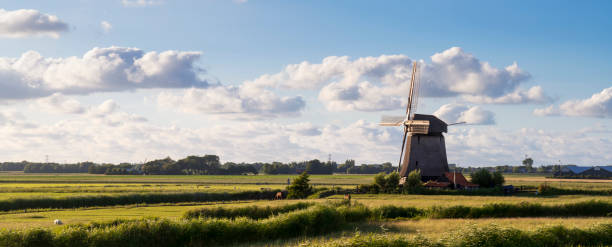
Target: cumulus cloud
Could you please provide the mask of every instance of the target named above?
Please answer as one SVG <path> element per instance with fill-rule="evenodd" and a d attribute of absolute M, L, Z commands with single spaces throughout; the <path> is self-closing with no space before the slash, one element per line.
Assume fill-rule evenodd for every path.
<path fill-rule="evenodd" d="M 204 89 L 191 88 L 179 94 L 168 92 L 163 92 L 158 95 L 157 100 L 159 104 L 164 107 L 179 109 L 187 113 L 213 114 L 233 118 L 267 118 L 281 116 L 298 116 L 305 107 L 305 101 L 301 96 L 287 97 L 281 97 L 268 90 L 250 90 L 244 87 L 224 86 L 215 86 Z"/>
<path fill-rule="evenodd" d="M 442 106 L 436 111 L 433 114 L 449 124 L 451 123 L 464 122 L 468 124 L 488 125 L 495 124 L 495 116 L 493 112 L 482 109 L 480 106 L 468 106 L 461 104 L 454 103 L 452 104 L 447 104 Z"/>
<path fill-rule="evenodd" d="M 440 53 L 437 53 L 431 56 L 431 64 L 424 64 L 421 85 L 422 89 L 424 95 L 435 96 L 448 96 L 461 95 L 498 97 L 515 90 L 520 83 L 525 81 L 530 78 L 530 74 L 519 68 L 516 62 L 504 68 L 497 68 L 493 67 L 487 62 L 482 62 L 471 54 L 464 52 L 460 47 L 452 47 Z"/>
<path fill-rule="evenodd" d="M 113 27 L 111 23 L 107 21 L 102 21 L 100 24 L 100 26 L 105 33 L 111 32 L 110 31 Z"/>
<path fill-rule="evenodd" d="M 554 106 L 555 105 L 550 105 L 550 106 L 543 108 L 539 108 L 534 110 L 533 113 L 534 115 L 539 116 L 556 116 L 560 115 L 559 109 Z"/>
<path fill-rule="evenodd" d="M 529 129 L 525 128 L 512 131 L 506 131 L 496 128 L 451 128 L 446 136 L 446 143 L 448 151 L 449 162 L 457 163 L 463 166 L 478 166 L 487 164 L 508 165 L 520 165 L 520 161 L 524 154 L 528 154 L 533 157 L 537 164 L 544 164 L 549 165 L 561 160 L 565 163 L 570 163 L 586 165 L 603 164 L 612 158 L 612 154 L 608 151 L 612 149 L 612 142 L 608 141 L 612 137 L 612 133 L 609 129 L 602 131 L 600 126 L 594 126 L 598 128 L 566 131 L 554 131 L 538 129 Z"/>
<path fill-rule="evenodd" d="M 75 99 L 56 93 L 51 96 L 36 100 L 32 107 L 39 111 L 54 113 L 74 114 L 93 122 L 100 124 L 112 126 L 120 125 L 126 122 L 144 122 L 148 121 L 145 117 L 120 111 L 120 107 L 114 100 L 110 99 L 107 100 L 98 105 L 90 106 L 85 106 Z"/>
<path fill-rule="evenodd" d="M 195 154 L 219 154 L 223 161 L 248 162 L 261 161 L 265 162 L 306 160 L 316 158 L 325 159 L 330 152 L 334 160 L 340 161 L 351 158 L 360 163 L 396 162 L 400 152 L 402 133 L 401 128 L 381 127 L 374 123 L 361 120 L 344 124 L 330 124 L 318 125 L 308 122 L 285 124 L 263 121 L 232 121 L 199 128 L 191 128 L 152 123 L 141 117 L 123 111 L 114 103 L 108 101 L 88 109 L 100 108 L 104 114 L 79 114 L 72 118 L 50 123 L 38 123 L 27 119 L 17 112 L 0 111 L 0 155 L 6 160 L 23 160 L 25 156 L 30 160 L 44 160 L 44 154 L 51 154 L 51 160 L 115 162 L 136 162 L 169 156 L 179 158 Z M 612 134 L 608 126 L 596 126 L 579 130 L 561 131 L 526 129 L 507 131 L 492 127 L 457 126 L 449 129 L 446 139 L 449 162 L 467 166 L 518 164 L 525 153 L 531 154 L 539 165 L 544 160 L 560 160 L 580 164 L 593 164 L 612 159 L 612 143 L 608 141 Z"/>
<path fill-rule="evenodd" d="M 18 58 L 0 58 L 0 99 L 15 99 L 45 97 L 54 93 L 71 94 L 85 94 L 97 92 L 132 90 L 142 88 L 173 88 L 204 87 L 208 86 L 207 82 L 199 77 L 204 71 L 195 65 L 201 54 L 197 52 L 171 51 L 155 52 L 145 52 L 137 48 L 113 47 L 104 48 L 94 48 L 86 53 L 81 57 L 53 58 L 46 58 L 34 51 L 28 51 Z"/>
<path fill-rule="evenodd" d="M 0 36 L 11 38 L 18 38 L 32 36 L 48 36 L 54 38 L 58 38 L 61 32 L 68 31 L 68 24 L 62 21 L 56 16 L 43 13 L 33 9 L 21 9 L 12 11 L 8 11 L 4 9 L 0 9 Z"/>
<path fill-rule="evenodd" d="M 81 104 L 81 103 L 74 99 L 65 96 L 59 93 L 56 93 L 50 96 L 36 100 L 36 107 L 45 111 L 57 113 L 80 114 L 85 112 L 85 108 Z"/>
<path fill-rule="evenodd" d="M 464 95 L 463 99 L 469 102 L 475 103 L 486 104 L 510 104 L 533 103 L 540 104 L 544 103 L 551 102 L 553 99 L 545 94 L 540 86 L 534 86 L 527 90 L 517 89 L 513 92 L 498 97 L 482 96 Z"/>
<path fill-rule="evenodd" d="M 372 111 L 387 110 L 401 108 L 409 89 L 413 61 L 405 55 L 382 55 L 377 57 L 363 57 L 352 60 L 345 56 L 332 56 L 324 58 L 321 63 L 304 62 L 286 66 L 281 72 L 274 74 L 265 74 L 244 84 L 250 86 L 264 88 L 271 88 L 320 90 L 318 99 L 330 110 L 335 111 L 349 110 Z M 433 55 L 430 63 L 419 61 L 421 76 L 421 95 L 427 97 L 450 97 L 461 96 L 472 102 L 506 104 L 531 103 L 541 103 L 550 101 L 549 97 L 545 95 L 541 87 L 535 86 L 526 91 L 520 90 L 519 85 L 532 77 L 515 63 L 503 68 L 496 68 L 457 47 L 454 47 Z"/>
<path fill-rule="evenodd" d="M 563 103 L 558 107 L 551 105 L 545 108 L 537 109 L 534 110 L 534 114 L 540 116 L 552 116 L 556 115 L 575 116 L 589 117 L 606 118 L 612 118 L 612 87 L 601 90 L 603 91 L 593 94 L 590 98 L 581 100 L 570 100 Z"/>
<path fill-rule="evenodd" d="M 122 5 L 126 7 L 144 7 L 149 6 L 162 4 L 165 1 L 161 0 L 122 0 Z"/>

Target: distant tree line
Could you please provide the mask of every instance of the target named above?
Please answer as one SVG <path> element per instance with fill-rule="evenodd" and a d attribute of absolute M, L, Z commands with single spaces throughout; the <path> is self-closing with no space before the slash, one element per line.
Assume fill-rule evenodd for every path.
<path fill-rule="evenodd" d="M 354 160 L 346 160 L 342 165 L 335 162 L 323 162 L 317 159 L 306 161 L 284 163 L 280 162 L 264 163 L 260 162 L 252 163 L 237 163 L 231 162 L 221 163 L 218 155 L 205 155 L 203 156 L 191 156 L 178 160 L 174 160 L 169 157 L 150 161 L 139 164 L 124 163 L 118 164 L 102 164 L 91 162 L 84 162 L 68 164 L 33 162 L 24 161 L 20 162 L 8 162 L 0 163 L 0 171 L 22 171 L 26 173 L 82 173 L 116 175 L 134 175 L 138 174 L 153 175 L 230 175 L 253 174 L 298 174 L 305 172 L 312 174 L 331 174 L 335 173 L 354 174 L 366 174 L 389 173 L 396 170 L 389 162 L 381 164 L 364 164 L 357 166 Z"/>
<path fill-rule="evenodd" d="M 6 162 L 0 163 L 0 171 L 22 171 L 26 173 L 83 173 L 117 175 L 144 174 L 175 175 L 217 175 L 262 174 L 299 174 L 305 171 L 311 174 L 330 174 L 334 173 L 351 174 L 367 174 L 390 173 L 398 169 L 389 162 L 378 164 L 365 164 L 357 165 L 355 161 L 350 159 L 340 164 L 333 162 L 325 162 L 315 159 L 307 161 L 283 163 L 279 162 L 265 163 L 261 162 L 249 163 L 220 162 L 219 155 L 205 155 L 203 156 L 189 156 L 183 159 L 175 161 L 169 157 L 138 164 L 125 163 L 115 164 L 102 164 L 91 162 L 83 162 L 71 164 L 47 163 L 22 161 L 18 162 Z M 532 158 L 525 158 L 520 166 L 501 165 L 497 166 L 457 167 L 453 164 L 449 164 L 450 170 L 460 172 L 464 174 L 471 174 L 481 169 L 485 169 L 492 173 L 496 172 L 503 173 L 541 173 L 558 174 L 564 166 L 560 165 L 553 165 L 534 167 Z"/>

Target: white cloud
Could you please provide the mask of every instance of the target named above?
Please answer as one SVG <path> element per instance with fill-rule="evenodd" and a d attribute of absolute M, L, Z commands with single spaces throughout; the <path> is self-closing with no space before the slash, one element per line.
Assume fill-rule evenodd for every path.
<path fill-rule="evenodd" d="M 48 36 L 54 38 L 58 38 L 61 32 L 68 31 L 68 24 L 62 21 L 56 16 L 42 13 L 37 10 L 29 9 L 21 9 L 12 11 L 8 11 L 4 9 L 0 9 L 0 36 L 11 38 L 18 38 L 32 36 Z"/>
<path fill-rule="evenodd" d="M 165 1 L 161 0 L 122 0 L 122 5 L 126 7 L 143 7 L 155 5 L 159 5 L 163 3 Z"/>
<path fill-rule="evenodd" d="M 85 112 L 85 108 L 77 100 L 69 98 L 59 93 L 56 93 L 50 96 L 36 100 L 36 107 L 45 111 L 57 113 L 80 114 Z"/>
<path fill-rule="evenodd" d="M 102 21 L 100 24 L 100 26 L 105 33 L 111 32 L 110 31 L 113 27 L 111 23 L 107 21 Z"/>
<path fill-rule="evenodd" d="M 167 92 L 160 93 L 157 98 L 159 105 L 169 108 L 178 109 L 188 113 L 209 114 L 232 118 L 267 118 L 281 116 L 298 116 L 305 107 L 305 102 L 303 98 L 299 96 L 291 97 L 281 97 L 268 90 L 256 89 L 244 87 L 222 86 L 215 86 L 204 89 L 200 89 L 192 88 L 178 94 Z"/>
<path fill-rule="evenodd" d="M 348 110 L 375 111 L 401 108 L 408 92 L 413 60 L 403 55 L 382 55 L 377 57 L 363 57 L 352 60 L 345 56 L 341 57 L 333 56 L 324 58 L 321 63 L 315 64 L 307 62 L 288 65 L 278 74 L 265 74 L 244 84 L 252 87 L 267 88 L 320 90 L 319 99 L 329 110 L 336 111 Z M 549 102 L 550 98 L 544 94 L 541 87 L 535 86 L 526 91 L 519 90 L 519 85 L 530 78 L 529 74 L 518 67 L 516 63 L 503 68 L 492 67 L 489 63 L 480 61 L 457 46 L 431 56 L 431 63 L 419 62 L 421 70 L 421 96 L 430 97 L 448 97 L 461 96 L 473 102 L 508 104 Z"/>
<path fill-rule="evenodd" d="M 509 165 L 518 165 L 526 153 L 535 159 L 536 164 L 545 164 L 549 165 L 560 160 L 564 163 L 571 163 L 585 165 L 605 165 L 611 158 L 612 142 L 609 141 L 612 135 L 609 129 L 603 133 L 601 129 L 594 131 L 589 129 L 565 131 L 555 131 L 536 129 L 522 129 L 514 131 L 506 131 L 496 128 L 450 128 L 446 138 L 446 143 L 448 151 L 449 162 L 457 163 L 463 166 L 479 166 L 488 164 Z"/>
<path fill-rule="evenodd" d="M 16 112 L 0 111 L 0 155 L 5 160 L 44 160 L 44 154 L 51 154 L 51 160 L 76 161 L 90 160 L 109 162 L 140 161 L 166 157 L 180 158 L 190 155 L 217 154 L 225 161 L 247 162 L 296 161 L 316 158 L 325 159 L 330 152 L 334 160 L 342 161 L 351 157 L 359 163 L 397 162 L 401 144 L 401 128 L 380 127 L 374 123 L 361 120 L 346 124 L 333 124 L 317 125 L 307 122 L 283 124 L 266 121 L 231 121 L 200 128 L 190 128 L 154 124 L 139 116 L 124 112 L 111 100 L 100 105 L 88 107 L 87 113 L 53 123 L 35 123 Z M 506 131 L 493 127 L 458 126 L 449 130 L 446 139 L 449 162 L 473 166 L 503 164 L 518 165 L 525 154 L 533 156 L 537 165 L 544 161 L 561 161 L 581 164 L 601 164 L 611 159 L 612 142 L 608 138 L 612 133 L 606 125 L 570 131 L 557 131 L 530 129 Z"/>
<path fill-rule="evenodd" d="M 601 90 L 603 91 L 592 95 L 592 97 L 587 99 L 581 100 L 573 100 L 562 103 L 559 108 L 564 115 L 573 116 L 585 116 L 589 117 L 612 118 L 612 87 Z"/>
<path fill-rule="evenodd" d="M 53 58 L 44 58 L 39 53 L 32 51 L 27 52 L 18 58 L 0 58 L 0 99 L 15 99 L 45 97 L 54 93 L 71 94 L 85 94 L 97 92 L 132 90 L 142 88 L 172 88 L 207 87 L 207 82 L 199 77 L 203 71 L 194 64 L 201 54 L 197 52 L 169 51 L 159 52 L 145 52 L 136 48 L 113 47 L 104 48 L 94 48 L 86 53 L 81 57 Z"/>
<path fill-rule="evenodd" d="M 431 58 L 431 64 L 424 64 L 421 85 L 424 94 L 431 96 L 445 96 L 462 95 L 498 97 L 508 93 L 514 91 L 520 83 L 525 81 L 530 78 L 529 74 L 518 67 L 516 62 L 502 69 L 493 67 L 487 62 L 483 62 L 458 47 L 452 47 L 440 53 L 434 54 Z"/>
<path fill-rule="evenodd" d="M 556 115 L 575 116 L 587 117 L 608 118 L 612 118 L 612 87 L 601 90 L 603 91 L 593 94 L 590 98 L 581 100 L 570 100 L 563 103 L 558 107 L 551 105 L 545 108 L 534 110 L 534 114 L 540 116 L 552 116 Z"/>
<path fill-rule="evenodd" d="M 525 91 L 517 88 L 515 91 L 499 97 L 481 96 L 464 95 L 462 98 L 468 102 L 484 104 L 510 104 L 533 103 L 540 104 L 544 103 L 551 102 L 553 99 L 545 94 L 540 86 L 534 86 L 529 89 Z"/>
<path fill-rule="evenodd" d="M 482 109 L 480 106 L 468 106 L 460 104 L 455 103 L 451 104 L 447 104 L 442 106 L 437 110 L 433 114 L 449 124 L 454 123 L 461 122 L 465 122 L 469 124 L 488 125 L 495 124 L 495 116 L 493 112 Z"/>
<path fill-rule="evenodd" d="M 554 106 L 555 105 L 550 105 L 550 106 L 543 108 L 539 108 L 534 110 L 533 113 L 534 115 L 539 116 L 556 116 L 560 115 L 559 109 Z"/>

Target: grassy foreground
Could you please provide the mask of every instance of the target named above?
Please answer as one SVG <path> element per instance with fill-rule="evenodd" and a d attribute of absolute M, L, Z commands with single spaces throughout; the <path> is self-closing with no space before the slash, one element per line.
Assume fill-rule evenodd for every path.
<path fill-rule="evenodd" d="M 361 222 L 383 214 L 362 206 L 352 206 L 344 204 L 320 205 L 309 208 L 272 216 L 257 220 L 245 218 L 207 218 L 199 220 L 186 220 L 176 221 L 148 219 L 138 220 L 124 220 L 82 225 L 72 225 L 52 231 L 43 229 L 32 229 L 20 231 L 11 231 L 7 230 L 0 232 L 0 246 L 202 246 L 263 241 L 273 239 L 288 239 L 300 236 L 315 236 L 341 230 L 354 222 Z M 331 242 L 332 246 L 550 246 L 573 245 L 612 245 L 612 224 L 602 224 L 587 229 L 567 228 L 559 226 L 543 228 L 532 232 L 509 228 L 501 228 L 493 227 L 464 229 L 461 233 L 449 233 L 436 241 L 422 237 L 409 239 L 378 237 L 373 235 L 368 238 L 357 237 L 339 242 Z"/>

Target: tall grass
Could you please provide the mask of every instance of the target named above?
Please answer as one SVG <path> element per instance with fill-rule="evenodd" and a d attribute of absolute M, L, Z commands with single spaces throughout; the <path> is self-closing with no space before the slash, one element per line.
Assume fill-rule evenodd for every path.
<path fill-rule="evenodd" d="M 607 202 L 599 201 L 587 201 L 578 203 L 555 205 L 544 205 L 533 203 L 507 204 L 490 204 L 479 207 L 456 206 L 450 207 L 433 207 L 424 213 L 433 218 L 491 218 L 514 217 L 556 217 L 599 216 L 607 216 L 612 210 L 612 204 Z"/>
<path fill-rule="evenodd" d="M 4 200 L 0 201 L 0 211 L 5 211 L 44 208 L 74 208 L 102 206 L 127 205 L 145 203 L 149 204 L 162 203 L 196 202 L 219 201 L 247 200 L 262 199 L 273 199 L 278 190 L 274 191 L 248 191 L 229 193 L 211 192 L 167 193 L 126 194 L 118 195 L 102 195 L 54 198 L 20 198 Z"/>
<path fill-rule="evenodd" d="M 389 246 L 420 246 L 443 247 L 486 247 L 490 246 L 521 247 L 570 246 L 608 246 L 612 245 L 612 224 L 601 224 L 588 229 L 582 229 L 568 228 L 561 226 L 557 226 L 541 228 L 535 231 L 523 231 L 512 228 L 502 228 L 492 225 L 480 228 L 476 227 L 468 227 L 455 232 L 445 234 L 440 240 L 433 240 L 420 236 L 412 237 L 408 237 L 400 235 L 380 234 L 373 234 L 362 236 L 358 235 L 352 238 L 337 240 L 315 245 L 320 246 L 348 247 Z"/>
<path fill-rule="evenodd" d="M 610 216 L 612 212 L 612 204 L 607 202 L 599 201 L 587 201 L 578 203 L 555 205 L 544 205 L 533 203 L 507 204 L 500 203 L 485 205 L 481 207 L 460 206 L 444 207 L 433 207 L 426 209 L 421 209 L 413 207 L 405 207 L 389 205 L 371 209 L 371 217 L 377 219 L 408 218 L 422 217 L 439 218 L 496 218 L 519 217 L 595 217 Z"/>
<path fill-rule="evenodd" d="M 72 246 L 140 246 L 154 247 L 159 246 L 203 246 L 267 240 L 316 235 L 322 234 L 338 230 L 348 222 L 346 217 L 352 209 L 345 206 L 338 208 L 318 205 L 307 209 L 270 217 L 262 220 L 255 220 L 246 218 L 226 219 L 185 220 L 175 221 L 150 219 L 144 220 L 118 222 L 93 225 L 77 225 L 65 227 L 60 231 L 52 232 L 48 230 L 36 229 L 21 231 L 0 231 L 0 246 L 53 246 L 57 247 Z M 37 245 L 30 245 L 34 241 Z"/>
<path fill-rule="evenodd" d="M 346 212 L 358 213 L 353 208 L 344 206 L 337 208 L 326 206 L 316 206 L 305 210 L 297 211 L 261 220 L 256 220 L 244 218 L 171 221 L 155 219 L 119 222 L 115 224 L 101 224 L 94 226 L 79 225 L 66 227 L 57 231 L 38 229 L 18 231 L 0 230 L 0 246 L 12 247 L 31 246 L 50 246 L 57 247 L 80 246 L 87 247 L 92 246 L 129 246 L 133 247 L 144 246 L 150 247 L 165 246 L 204 246 L 226 244 L 246 243 L 324 234 L 342 229 L 349 222 L 346 217 Z M 423 237 L 407 238 L 403 236 L 379 235 L 358 236 L 314 245 L 337 246 L 461 246 L 467 247 L 488 246 L 612 246 L 612 224 L 602 224 L 588 229 L 572 229 L 560 226 L 542 228 L 535 231 L 523 231 L 512 228 L 501 228 L 494 225 L 483 227 L 469 227 L 445 234 L 438 240 L 427 239 Z"/>
<path fill-rule="evenodd" d="M 271 216 L 289 212 L 307 208 L 314 205 L 314 203 L 301 202 L 297 203 L 273 207 L 269 206 L 265 207 L 252 206 L 244 207 L 239 207 L 229 208 L 220 206 L 215 208 L 203 208 L 186 211 L 183 216 L 184 219 L 211 218 L 232 218 L 245 217 L 253 219 L 263 219 Z"/>

